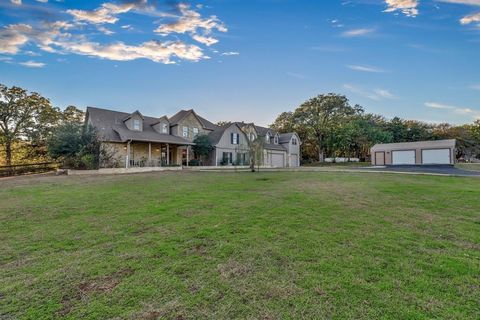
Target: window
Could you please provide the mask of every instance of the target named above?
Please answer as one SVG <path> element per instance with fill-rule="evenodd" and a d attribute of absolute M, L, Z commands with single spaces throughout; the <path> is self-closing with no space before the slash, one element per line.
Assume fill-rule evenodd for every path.
<path fill-rule="evenodd" d="M 183 126 L 183 131 L 182 135 L 184 138 L 188 138 L 189 134 L 189 128 L 187 126 Z"/>
<path fill-rule="evenodd" d="M 231 144 L 238 145 L 239 143 L 239 134 L 237 133 L 231 133 Z"/>
<path fill-rule="evenodd" d="M 193 128 L 193 134 L 195 138 L 197 136 L 199 132 L 199 129 L 197 128 Z"/>
<path fill-rule="evenodd" d="M 233 156 L 232 152 L 223 152 L 222 163 L 222 164 L 226 165 L 228 164 L 232 164 Z"/>
<path fill-rule="evenodd" d="M 162 126 L 162 133 L 168 133 L 168 125 L 166 123 L 162 123 L 161 128 Z"/>
<path fill-rule="evenodd" d="M 136 119 L 133 119 L 133 130 L 135 130 L 140 131 L 141 129 L 141 125 L 140 120 Z"/>
<path fill-rule="evenodd" d="M 274 139 L 274 144 L 278 144 L 278 135 L 276 135 Z"/>
<path fill-rule="evenodd" d="M 266 143 L 270 143 L 270 136 L 268 132 L 266 135 Z"/>
<path fill-rule="evenodd" d="M 292 138 L 292 145 L 297 145 L 297 139 L 296 138 Z"/>
<path fill-rule="evenodd" d="M 250 141 L 254 141 L 256 138 L 255 134 L 254 133 L 250 133 Z"/>

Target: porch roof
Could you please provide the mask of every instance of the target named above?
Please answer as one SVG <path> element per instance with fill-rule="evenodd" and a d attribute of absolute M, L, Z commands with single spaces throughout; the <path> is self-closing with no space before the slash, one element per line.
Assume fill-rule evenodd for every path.
<path fill-rule="evenodd" d="M 194 143 L 180 137 L 167 134 L 163 134 L 153 131 L 134 131 L 118 126 L 117 126 L 112 129 L 119 135 L 121 142 L 126 142 L 130 140 L 135 141 L 147 142 L 160 143 L 165 143 L 181 145 L 194 145 Z"/>

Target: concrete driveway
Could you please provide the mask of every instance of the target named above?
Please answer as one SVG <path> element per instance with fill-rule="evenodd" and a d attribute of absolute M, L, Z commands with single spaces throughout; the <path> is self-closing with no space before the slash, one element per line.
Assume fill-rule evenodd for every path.
<path fill-rule="evenodd" d="M 388 172 L 420 173 L 429 174 L 439 174 L 461 176 L 480 176 L 480 172 L 464 170 L 448 165 L 424 165 L 420 166 L 402 165 L 397 166 L 377 167 L 372 167 L 358 168 L 358 170 L 362 170 Z"/>

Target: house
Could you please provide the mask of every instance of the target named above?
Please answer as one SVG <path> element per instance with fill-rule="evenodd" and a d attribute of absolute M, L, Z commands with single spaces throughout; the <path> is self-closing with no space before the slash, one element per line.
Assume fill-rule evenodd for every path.
<path fill-rule="evenodd" d="M 196 157 L 192 149 L 196 135 L 208 135 L 213 150 L 203 164 L 211 166 L 230 165 L 249 165 L 249 142 L 259 138 L 264 139 L 264 146 L 263 165 L 277 167 L 300 166 L 300 139 L 296 133 L 280 134 L 273 130 L 255 125 L 251 123 L 237 122 L 230 123 L 223 126 L 218 126 L 200 116 L 193 110 L 181 110 L 171 117 L 163 116 L 159 118 L 145 116 L 138 110 L 132 113 L 127 113 L 104 109 L 88 107 L 86 114 L 86 123 L 95 127 L 106 150 L 111 154 L 114 161 L 114 166 L 151 166 L 188 165 L 191 159 Z"/>
<path fill-rule="evenodd" d="M 455 150 L 456 140 L 452 139 L 450 140 L 422 141 L 416 142 L 377 144 L 371 148 L 372 161 L 372 165 L 378 166 L 391 165 L 455 165 Z"/>

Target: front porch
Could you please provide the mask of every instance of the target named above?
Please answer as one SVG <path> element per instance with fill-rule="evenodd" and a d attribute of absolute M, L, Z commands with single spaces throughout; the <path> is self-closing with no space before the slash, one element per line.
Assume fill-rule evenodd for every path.
<path fill-rule="evenodd" d="M 184 165 L 187 167 L 193 153 L 190 146 L 167 143 L 129 141 L 116 147 L 117 160 L 119 163 L 118 167 L 129 168 L 156 167 L 181 166 Z"/>

